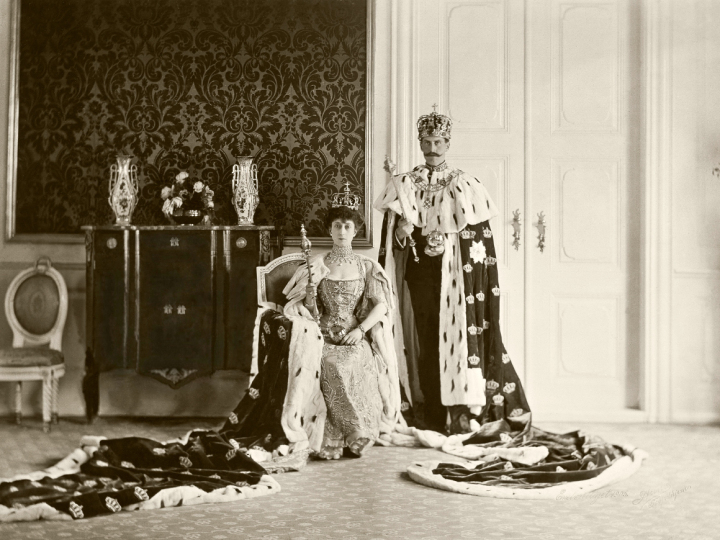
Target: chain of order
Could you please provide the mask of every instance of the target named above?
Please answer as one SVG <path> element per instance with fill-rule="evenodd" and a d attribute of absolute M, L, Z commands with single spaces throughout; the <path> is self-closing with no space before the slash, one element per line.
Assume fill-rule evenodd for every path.
<path fill-rule="evenodd" d="M 443 190 L 454 178 L 458 176 L 459 171 L 455 170 L 448 175 L 445 173 L 442 179 L 437 179 L 436 183 L 432 184 L 428 181 L 424 181 L 418 172 L 412 172 L 411 175 L 417 188 L 423 191 L 436 192 Z"/>

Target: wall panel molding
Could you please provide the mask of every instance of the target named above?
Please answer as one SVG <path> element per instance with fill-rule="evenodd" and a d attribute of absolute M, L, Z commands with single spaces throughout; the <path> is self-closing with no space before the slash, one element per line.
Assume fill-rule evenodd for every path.
<path fill-rule="evenodd" d="M 454 121 L 454 132 L 508 132 L 509 113 L 508 18 L 508 8 L 506 0 L 466 0 L 462 1 L 439 2 L 438 7 L 438 17 L 441 22 L 438 47 L 440 88 L 439 97 L 440 110 L 448 113 Z M 468 110 L 469 103 L 454 102 L 451 93 L 451 79 L 479 87 L 480 93 L 475 95 L 474 105 L 493 103 L 493 112 L 492 117 L 485 111 L 485 118 L 481 119 L 482 111 L 474 111 L 477 116 L 472 119 L 472 111 Z M 492 29 L 495 33 L 495 54 L 487 57 L 483 63 L 486 69 L 478 69 L 466 63 L 460 65 L 460 60 L 467 62 L 470 56 L 453 50 L 453 46 L 458 46 L 461 40 L 464 46 L 471 42 L 479 53 L 488 50 L 493 42 L 483 41 L 492 36 Z M 463 29 L 472 30 L 463 41 L 459 36 Z M 493 59 L 495 66 L 494 74 L 488 67 Z M 488 23 L 487 27 L 478 28 L 479 24 Z M 487 14 L 496 15 L 494 22 Z M 495 85 L 487 83 L 494 78 Z"/>
<path fill-rule="evenodd" d="M 593 265 L 593 269 L 621 271 L 621 252 L 625 243 L 622 235 L 625 230 L 624 216 L 620 194 L 625 183 L 621 175 L 622 162 L 618 160 L 589 160 L 580 158 L 552 159 L 552 206 L 558 232 L 557 251 L 552 261 L 560 266 L 578 264 Z M 594 197 L 586 198 L 594 190 Z"/>
<path fill-rule="evenodd" d="M 621 107 L 622 65 L 622 47 L 623 41 L 617 2 L 570 2 L 557 0 L 554 4 L 552 26 L 552 85 L 553 133 L 566 131 L 586 133 L 599 132 L 610 133 L 619 131 L 619 119 Z M 616 38 L 611 42 L 600 38 L 611 34 Z"/>
<path fill-rule="evenodd" d="M 557 351 L 557 376 L 562 377 L 577 377 L 597 379 L 616 379 L 620 371 L 618 364 L 621 357 L 620 350 L 622 331 L 621 327 L 622 319 L 620 308 L 621 302 L 617 296 L 590 297 L 579 295 L 553 295 L 557 325 L 556 329 Z M 581 363 L 577 358 L 586 358 Z"/>

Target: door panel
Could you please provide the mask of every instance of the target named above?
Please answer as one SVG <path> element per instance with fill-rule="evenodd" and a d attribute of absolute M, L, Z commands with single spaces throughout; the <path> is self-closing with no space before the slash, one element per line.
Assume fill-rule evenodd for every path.
<path fill-rule="evenodd" d="M 668 375 L 670 420 L 676 422 L 718 422 L 720 418 L 720 278 L 720 244 L 717 233 L 720 227 L 720 179 L 712 173 L 718 165 L 718 142 L 720 138 L 720 103 L 716 97 L 720 80 L 720 36 L 717 31 L 720 20 L 720 3 L 709 0 L 685 0 L 671 3 L 673 48 L 671 62 L 672 82 L 671 139 L 670 144 L 672 224 L 672 303 L 668 308 L 671 351 L 671 362 Z"/>
<path fill-rule="evenodd" d="M 527 207 L 535 226 L 530 233 L 527 270 L 528 350 L 528 392 L 536 418 L 568 418 L 578 415 L 612 418 L 639 404 L 638 372 L 629 367 L 639 362 L 636 315 L 639 308 L 639 267 L 640 251 L 638 221 L 631 214 L 640 207 L 641 148 L 633 126 L 640 75 L 637 14 L 630 3 L 545 0 L 529 2 L 528 25 L 532 28 L 528 61 L 528 177 Z M 543 252 L 538 248 L 538 214 L 545 214 L 546 235 Z"/>

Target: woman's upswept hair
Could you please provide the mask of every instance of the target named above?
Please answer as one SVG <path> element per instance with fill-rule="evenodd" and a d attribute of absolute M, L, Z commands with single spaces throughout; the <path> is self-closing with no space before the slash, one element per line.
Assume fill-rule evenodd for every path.
<path fill-rule="evenodd" d="M 346 221 L 353 221 L 355 225 L 355 230 L 359 231 L 364 224 L 364 220 L 358 211 L 345 206 L 332 207 L 326 216 L 324 224 L 327 230 L 331 229 L 333 222 L 337 220 Z"/>

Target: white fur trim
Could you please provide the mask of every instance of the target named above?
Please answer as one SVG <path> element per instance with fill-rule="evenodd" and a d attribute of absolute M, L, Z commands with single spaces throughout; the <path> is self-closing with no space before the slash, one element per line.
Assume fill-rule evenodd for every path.
<path fill-rule="evenodd" d="M 97 446 L 84 445 L 80 448 L 77 448 L 61 460 L 54 465 L 44 470 L 21 474 L 8 478 L 0 478 L 0 483 L 22 480 L 30 480 L 37 481 L 49 477 L 54 479 L 67 474 L 75 474 L 80 472 L 80 466 L 88 461 L 97 448 Z M 104 438 L 97 437 L 98 446 Z"/>
<path fill-rule="evenodd" d="M 467 334 L 466 311 L 461 253 L 457 234 L 450 234 L 445 236 L 445 250 L 443 254 L 440 306 L 439 355 L 442 403 L 446 406 L 476 404 L 468 402 L 468 393 L 470 389 L 467 378 Z"/>
<path fill-rule="evenodd" d="M 481 369 L 477 368 L 472 369 L 468 368 L 467 373 L 468 390 L 466 398 L 467 402 L 466 404 L 470 406 L 472 412 L 485 405 L 486 401 L 485 390 L 485 386 L 486 382 Z M 478 410 L 475 414 L 479 414 Z"/>
<path fill-rule="evenodd" d="M 442 490 L 471 495 L 498 498 L 534 500 L 561 500 L 565 498 L 577 497 L 604 487 L 627 478 L 636 472 L 648 454 L 641 450 L 634 450 L 631 456 L 624 456 L 615 461 L 611 466 L 596 477 L 586 480 L 555 485 L 543 488 L 530 488 L 498 486 L 492 486 L 453 481 L 432 473 L 441 461 L 418 462 L 408 467 L 407 472 L 412 480 L 421 484 Z M 475 464 L 461 463 L 465 466 L 474 467 Z"/>
<path fill-rule="evenodd" d="M 390 210 L 397 215 L 402 215 L 402 208 L 398 199 L 394 182 L 392 179 L 387 184 L 384 190 L 377 198 L 373 206 L 376 209 L 383 212 Z M 387 250 L 392 251 L 392 243 L 386 243 Z M 389 269 L 386 265 L 386 268 L 389 273 Z M 392 230 L 390 226 L 388 230 Z"/>
<path fill-rule="evenodd" d="M 389 281 L 396 309 L 391 310 L 390 317 L 391 329 L 397 364 L 399 382 L 405 390 L 406 398 L 412 402 L 409 379 L 409 372 L 405 350 L 403 325 L 397 297 L 398 286 L 396 274 L 396 265 L 393 247 L 393 231 L 395 222 L 398 216 L 394 211 L 389 212 L 386 238 L 385 271 Z"/>
<path fill-rule="evenodd" d="M 445 189 L 436 193 L 439 202 L 426 210 L 420 195 L 422 191 L 416 185 L 410 172 L 395 176 L 375 202 L 374 207 L 382 211 L 390 209 L 403 216 L 414 225 L 422 228 L 425 235 L 437 228 L 444 233 L 457 233 L 467 226 L 487 221 L 498 215 L 498 210 L 482 182 L 476 178 L 458 169 L 449 168 L 442 176 L 454 175 Z M 420 173 L 423 180 L 427 181 L 427 169 L 423 168 Z"/>
<path fill-rule="evenodd" d="M 206 492 L 192 485 L 169 488 L 160 491 L 148 500 L 143 502 L 126 506 L 122 510 L 144 510 L 175 506 L 191 506 L 200 504 L 222 502 L 231 502 L 239 500 L 255 498 L 279 492 L 281 488 L 279 483 L 269 475 L 263 475 L 257 485 L 243 486 L 227 486 Z"/>
<path fill-rule="evenodd" d="M 281 422 L 286 436 L 291 443 L 309 441 L 310 447 L 318 437 L 322 439 L 326 412 L 325 403 L 320 390 L 319 374 L 321 367 L 322 350 L 324 342 L 317 323 L 298 316 L 291 316 L 292 330 L 288 363 L 288 385 L 281 417 Z M 303 445 L 296 445 L 292 449 L 299 450 Z M 315 423 L 311 423 L 312 416 L 317 416 Z"/>
<path fill-rule="evenodd" d="M 258 307 L 254 324 L 253 330 L 251 364 L 248 383 L 248 387 L 252 384 L 253 380 L 257 375 L 259 371 L 258 361 L 259 337 L 259 329 L 262 315 L 265 311 L 265 308 Z"/>
<path fill-rule="evenodd" d="M 46 503 L 40 503 L 20 508 L 13 508 L 0 505 L 0 523 L 44 520 L 71 521 L 74 519 L 69 515 L 61 512 Z"/>
<path fill-rule="evenodd" d="M 397 433 L 406 437 L 413 437 L 416 441 L 415 446 L 422 446 L 439 450 L 444 447 L 448 439 L 448 436 L 442 434 L 431 430 L 423 430 L 405 425 L 399 425 L 396 427 Z"/>
<path fill-rule="evenodd" d="M 384 316 L 371 328 L 372 347 L 377 365 L 379 391 L 383 405 L 380 421 L 380 433 L 391 433 L 394 428 L 400 414 L 401 401 L 398 374 L 398 364 L 396 359 L 394 342 L 390 331 L 391 327 L 388 317 Z"/>
<path fill-rule="evenodd" d="M 469 433 L 449 436 L 441 448 L 443 452 L 470 460 L 478 460 L 473 463 L 471 468 L 480 463 L 494 459 L 497 457 L 507 460 L 517 462 L 526 465 L 534 465 L 547 457 L 549 453 L 547 446 L 510 447 L 510 448 L 494 446 L 488 447 L 473 444 L 463 445 L 464 441 L 475 435 L 475 433 Z"/>

